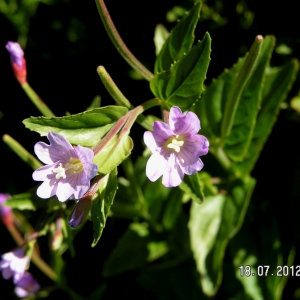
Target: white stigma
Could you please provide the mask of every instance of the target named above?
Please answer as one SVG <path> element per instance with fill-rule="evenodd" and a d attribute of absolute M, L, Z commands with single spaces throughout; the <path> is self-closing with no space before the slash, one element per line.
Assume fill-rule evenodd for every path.
<path fill-rule="evenodd" d="M 181 148 L 179 147 L 183 146 L 184 142 L 185 141 L 179 141 L 175 138 L 174 138 L 170 141 L 172 142 L 168 144 L 167 147 L 168 148 L 173 149 L 178 153 L 179 153 Z"/>
<path fill-rule="evenodd" d="M 54 173 L 56 173 L 56 179 L 65 178 L 66 178 L 65 170 L 66 172 L 65 167 L 64 169 L 61 163 L 60 163 L 58 167 L 54 169 L 53 170 Z"/>

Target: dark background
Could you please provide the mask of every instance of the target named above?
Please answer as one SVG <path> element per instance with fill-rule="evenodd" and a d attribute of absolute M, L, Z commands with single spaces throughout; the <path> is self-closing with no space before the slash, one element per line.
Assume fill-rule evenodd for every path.
<path fill-rule="evenodd" d="M 103 65 L 126 97 L 135 105 L 152 98 L 148 81 L 131 79 L 129 73 L 131 69 L 114 48 L 103 27 L 94 1 L 70 1 L 56 0 L 50 5 L 41 3 L 30 23 L 27 45 L 25 51 L 29 83 L 54 112 L 58 116 L 64 115 L 67 111 L 74 114 L 85 110 L 96 95 L 102 95 L 102 106 L 115 104 L 103 86 L 96 72 L 97 66 Z M 299 250 L 299 225 L 300 167 L 299 124 L 296 119 L 296 113 L 289 108 L 280 112 L 279 118 L 252 174 L 258 181 L 246 219 L 249 227 L 259 231 L 270 214 L 277 220 L 282 243 L 288 246 L 293 245 Z M 297 1 L 287 0 L 279 4 L 267 0 L 263 1 L 253 0 L 249 1 L 222 1 L 206 1 L 206 4 L 214 8 L 228 23 L 221 25 L 211 19 L 200 21 L 196 31 L 196 39 L 201 39 L 206 31 L 210 32 L 212 39 L 212 58 L 208 73 L 206 85 L 224 69 L 228 68 L 249 49 L 256 35 L 273 34 L 277 39 L 277 45 L 284 43 L 294 51 L 288 55 L 282 55 L 275 52 L 271 62 L 273 66 L 280 65 L 292 57 L 299 58 L 300 39 Z M 169 30 L 175 25 L 166 21 L 166 12 L 176 5 L 190 8 L 192 1 L 164 1 L 116 0 L 107 2 L 108 9 L 123 40 L 140 61 L 153 71 L 155 56 L 153 40 L 154 28 L 159 23 L 163 23 Z M 22 123 L 23 119 L 40 114 L 26 96 L 13 75 L 5 45 L 8 40 L 17 41 L 18 33 L 4 15 L 0 15 L 0 92 L 0 110 L 2 114 L 0 121 L 0 136 L 6 133 L 18 140 L 27 150 L 33 153 L 33 145 L 41 139 L 37 133 L 29 132 Z M 75 240 L 76 256 L 73 260 L 66 254 L 65 259 L 69 260 L 67 275 L 71 287 L 85 295 L 87 288 L 93 290 L 101 282 L 100 272 L 96 277 L 90 272 L 94 268 L 101 268 L 103 262 L 128 224 L 121 220 L 110 220 L 97 247 L 91 249 L 92 227 L 89 223 Z M 31 177 L 32 170 L 25 164 L 1 141 L 0 146 L 1 170 L 0 193 L 22 193 L 35 185 Z M 143 289 L 134 283 L 134 272 L 126 277 L 116 278 L 114 282 L 108 281 L 107 298 L 118 292 L 113 287 L 123 287 L 123 299 L 145 299 L 149 296 L 156 300 L 155 295 Z M 143 129 L 136 124 L 131 132 L 134 142 L 133 159 L 141 154 Z M 0 253 L 8 252 L 14 245 L 4 226 L 0 225 Z M 289 278 L 283 299 L 293 299 L 295 290 L 299 287 L 299 278 Z M 1 294 L 4 289 L 9 294 L 14 287 L 11 282 L 0 279 Z M 287 103 L 299 92 L 299 76 L 287 99 Z M 42 284 L 49 284 L 48 280 L 32 266 L 31 270 Z M 256 215 L 264 205 L 266 220 L 264 221 Z M 249 24 L 246 11 L 253 13 L 255 19 Z M 236 7 L 238 2 L 243 4 L 244 11 L 239 13 Z M 47 241 L 41 240 L 42 247 L 47 253 Z M 300 258 L 297 253 L 294 265 L 300 265 Z M 93 258 L 104 257 L 95 264 Z"/>

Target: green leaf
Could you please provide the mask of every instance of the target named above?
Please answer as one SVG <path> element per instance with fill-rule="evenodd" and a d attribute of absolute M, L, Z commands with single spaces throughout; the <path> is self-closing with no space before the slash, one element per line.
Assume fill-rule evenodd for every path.
<path fill-rule="evenodd" d="M 241 227 L 250 199 L 253 190 L 255 185 L 255 180 L 252 178 L 248 178 L 243 182 L 237 179 L 228 189 L 228 194 L 224 195 L 220 194 L 216 196 L 207 197 L 205 201 L 200 205 L 194 202 L 192 204 L 190 214 L 190 218 L 188 226 L 190 231 L 191 247 L 200 277 L 200 282 L 204 293 L 209 296 L 214 295 L 217 291 L 221 282 L 222 276 L 222 266 L 225 250 L 229 240 L 234 236 Z"/>
<path fill-rule="evenodd" d="M 200 96 L 203 90 L 203 85 L 210 60 L 211 42 L 210 36 L 207 32 L 202 40 L 177 62 L 173 64 L 170 70 L 161 72 L 156 74 L 150 83 L 150 87 L 154 95 L 160 99 L 165 101 L 168 108 L 175 105 L 179 106 L 182 110 L 186 110 L 196 102 Z"/>
<path fill-rule="evenodd" d="M 164 227 L 168 230 L 172 229 L 178 218 L 181 212 L 182 208 L 182 195 L 183 193 L 178 189 L 173 189 L 167 201 L 167 203 L 163 214 L 162 223 Z"/>
<path fill-rule="evenodd" d="M 268 36 L 263 40 L 261 51 L 256 65 L 247 85 L 246 86 L 241 96 L 239 105 L 238 106 L 231 131 L 225 142 L 225 147 L 224 149 L 227 155 L 234 161 L 241 161 L 244 157 L 250 144 L 254 129 L 258 112 L 260 107 L 262 96 L 263 85 L 265 81 L 266 71 L 270 61 L 272 52 L 275 44 L 275 40 L 273 36 Z"/>
<path fill-rule="evenodd" d="M 170 69 L 171 65 L 176 61 L 180 60 L 184 54 L 189 52 L 193 44 L 194 40 L 194 32 L 200 15 L 201 3 L 199 2 L 194 5 L 194 6 L 189 13 L 185 15 L 179 23 L 174 27 L 169 36 L 158 55 L 155 64 L 155 73 L 165 71 Z"/>
<path fill-rule="evenodd" d="M 117 136 L 116 136 L 105 146 L 103 150 L 98 153 L 94 158 L 93 162 L 99 166 L 98 173 L 106 174 L 116 167 L 129 156 L 133 147 L 133 142 L 131 138 L 127 135 L 123 135 L 122 138 Z"/>
<path fill-rule="evenodd" d="M 237 108 L 239 104 L 242 94 L 252 75 L 257 62 L 257 58 L 259 57 L 262 44 L 263 40 L 262 36 L 257 36 L 254 41 L 250 49 L 248 54 L 246 55 L 245 60 L 240 70 L 237 74 L 232 86 L 229 92 L 227 101 L 225 102 L 224 113 L 221 126 L 221 144 L 223 145 L 226 137 L 230 134 L 235 116 Z"/>
<path fill-rule="evenodd" d="M 41 136 L 45 136 L 50 132 L 58 133 L 64 136 L 71 144 L 79 144 L 83 146 L 90 147 L 95 146 L 117 121 L 119 119 L 126 114 L 128 110 L 124 107 L 116 106 L 106 106 L 108 107 L 98 108 L 74 115 L 62 117 L 32 117 L 24 120 L 23 122 L 26 128 L 38 132 Z"/>
<path fill-rule="evenodd" d="M 132 223 L 124 234 L 120 239 L 117 244 L 115 248 L 111 253 L 104 265 L 103 272 L 103 277 L 110 277 L 121 273 L 128 270 L 132 270 L 140 268 L 144 266 L 148 262 L 154 261 L 163 256 L 169 251 L 166 241 L 155 241 L 151 235 L 146 223 Z"/>
<path fill-rule="evenodd" d="M 99 108 L 101 105 L 101 96 L 97 95 L 99 96 L 94 97 L 93 101 L 92 102 L 88 108 L 87 107 L 86 111 L 91 110 L 97 108 Z"/>
<path fill-rule="evenodd" d="M 200 174 L 199 172 L 194 175 L 186 176 L 185 176 L 183 181 L 182 182 L 179 187 L 193 200 L 200 204 L 204 201 L 203 187 L 203 183 L 202 183 L 200 178 Z"/>
<path fill-rule="evenodd" d="M 48 200 L 46 200 L 39 198 L 36 194 L 36 188 L 32 188 L 28 192 L 19 194 L 12 196 L 5 202 L 4 203 L 5 206 L 9 206 L 11 208 L 21 210 L 32 210 L 34 211 L 39 208 L 46 207 L 47 207 L 49 203 Z"/>
<path fill-rule="evenodd" d="M 158 24 L 155 29 L 154 35 L 155 53 L 157 55 L 159 54 L 169 35 L 169 33 L 167 29 L 162 24 Z"/>
<path fill-rule="evenodd" d="M 117 188 L 117 170 L 116 168 L 101 179 L 101 182 L 92 204 L 91 213 L 91 219 L 93 223 L 94 233 L 94 237 L 92 247 L 96 246 L 102 234 L 103 230 L 105 226 L 107 217 L 115 196 Z"/>
<path fill-rule="evenodd" d="M 281 67 L 273 68 L 269 68 L 267 71 L 265 83 L 263 88 L 261 109 L 257 117 L 257 120 L 251 143 L 244 161 L 236 164 L 236 168 L 241 175 L 245 175 L 252 170 L 267 139 L 276 120 L 276 117 L 280 108 L 280 104 L 286 97 L 295 79 L 299 66 L 298 60 L 292 60 Z"/>

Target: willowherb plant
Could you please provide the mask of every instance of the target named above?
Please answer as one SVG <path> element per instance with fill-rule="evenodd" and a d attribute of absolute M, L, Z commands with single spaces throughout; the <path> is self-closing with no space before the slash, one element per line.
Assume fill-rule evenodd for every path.
<path fill-rule="evenodd" d="M 148 81 L 154 98 L 134 107 L 118 88 L 103 66 L 98 66 L 97 71 L 104 85 L 117 105 L 98 107 L 77 114 L 59 117 L 54 114 L 29 85 L 26 78 L 27 70 L 23 51 L 17 43 L 8 42 L 6 48 L 10 54 L 12 67 L 16 78 L 33 103 L 44 116 L 25 119 L 23 123 L 29 129 L 47 137 L 50 144 L 39 142 L 34 147 L 34 152 L 44 166 L 34 157 L 8 135 L 4 135 L 4 141 L 34 170 L 33 179 L 44 183 L 20 195 L 0 195 L 0 218 L 20 247 L 3 255 L 0 266 L 4 280 L 13 277 L 17 297 L 34 297 L 48 288 L 40 285 L 27 270 L 30 260 L 60 288 L 65 290 L 75 299 L 86 299 L 70 289 L 53 267 L 44 261 L 36 250 L 39 237 L 51 233 L 51 250 L 61 255 L 68 249 L 73 250 L 72 238 L 77 232 L 73 229 L 82 226 L 88 218 L 93 224 L 94 231 L 93 248 L 99 241 L 109 216 L 127 218 L 131 223 L 104 264 L 103 277 L 113 276 L 129 270 L 139 269 L 141 273 L 140 283 L 146 271 L 142 268 L 150 264 L 155 271 L 175 265 L 186 266 L 187 277 L 192 283 L 194 295 L 198 297 L 216 295 L 222 281 L 223 259 L 226 246 L 241 227 L 256 181 L 250 174 L 273 126 L 281 103 L 291 87 L 299 65 L 295 59 L 276 69 L 270 68 L 270 60 L 275 41 L 273 36 L 257 36 L 248 53 L 233 66 L 204 88 L 204 83 L 210 60 L 211 40 L 209 33 L 205 33 L 203 39 L 194 45 L 194 32 L 200 16 L 201 3 L 197 2 L 173 29 L 170 33 L 157 31 L 164 43 L 158 50 L 153 73 L 138 61 L 121 39 L 111 19 L 103 0 L 96 0 L 99 14 L 114 45 L 130 66 Z M 43 209 L 45 217 L 35 231 L 21 236 L 13 210 L 32 209 Z M 145 128 L 144 142 L 148 148 L 133 164 L 130 157 L 134 140 L 141 140 L 141 136 L 132 138 L 129 132 L 135 121 Z M 159 105 L 162 113 L 161 119 L 146 114 L 148 109 Z M 234 257 L 233 262 L 238 272 L 238 265 L 247 264 L 247 254 Z M 216 160 L 216 168 L 206 167 L 207 152 Z M 248 294 L 246 278 L 241 276 L 234 279 L 240 281 Z M 126 178 L 116 176 L 121 163 Z M 154 272 L 148 277 L 154 278 L 158 275 Z M 39 198 L 51 198 L 48 202 Z M 156 180 L 162 176 L 162 182 Z M 197 272 L 198 277 L 191 275 Z"/>

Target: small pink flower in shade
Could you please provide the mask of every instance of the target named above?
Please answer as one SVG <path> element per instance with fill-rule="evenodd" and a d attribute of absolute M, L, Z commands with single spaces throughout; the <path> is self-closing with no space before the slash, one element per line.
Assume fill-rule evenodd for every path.
<path fill-rule="evenodd" d="M 157 121 L 153 122 L 153 132 L 148 131 L 144 133 L 144 141 L 148 148 L 151 150 L 152 154 L 147 163 L 146 170 L 146 176 L 152 181 L 156 181 L 159 177 L 163 176 L 162 182 L 165 187 L 174 187 L 179 185 L 182 181 L 184 177 L 184 174 L 193 175 L 202 169 L 204 165 L 199 157 L 208 153 L 209 147 L 209 143 L 206 137 L 197 134 L 200 129 L 200 121 L 196 114 L 192 112 L 188 112 L 184 115 L 179 107 L 175 106 L 171 108 L 169 116 L 169 125 L 163 122 Z"/>
<path fill-rule="evenodd" d="M 2 275 L 4 279 L 8 279 L 12 277 L 13 277 L 14 281 L 14 283 L 18 282 L 24 274 L 29 262 L 30 258 L 30 257 L 26 255 L 26 253 L 27 247 L 20 247 L 10 252 L 6 253 L 1 256 L 2 260 L 0 262 L 0 270 L 2 271 Z"/>
<path fill-rule="evenodd" d="M 6 226 L 11 226 L 13 223 L 13 219 L 12 212 L 11 208 L 7 206 L 3 206 L 3 202 L 5 202 L 11 196 L 8 194 L 0 194 L 0 219 L 5 225 Z"/>
<path fill-rule="evenodd" d="M 47 136 L 50 143 L 50 145 L 40 142 L 35 145 L 34 150 L 39 159 L 47 165 L 35 170 L 32 176 L 34 180 L 43 182 L 37 191 L 37 195 L 42 198 L 48 198 L 56 195 L 59 201 L 63 202 L 71 198 L 80 199 L 86 193 L 90 186 L 90 181 L 96 174 L 98 170 L 98 166 L 92 162 L 94 155 L 93 151 L 89 148 L 83 147 L 79 145 L 73 148 L 71 144 L 60 134 L 50 132 Z"/>
<path fill-rule="evenodd" d="M 16 284 L 15 291 L 16 295 L 20 298 L 23 298 L 36 294 L 37 292 L 40 288 L 40 286 L 37 281 L 29 272 L 25 272 L 24 274 Z"/>
<path fill-rule="evenodd" d="M 10 55 L 11 64 L 13 69 L 14 74 L 16 78 L 19 82 L 21 84 L 27 83 L 26 74 L 27 76 L 26 61 L 24 58 L 24 53 L 22 49 L 18 43 L 9 41 L 6 45 L 6 48 Z"/>

